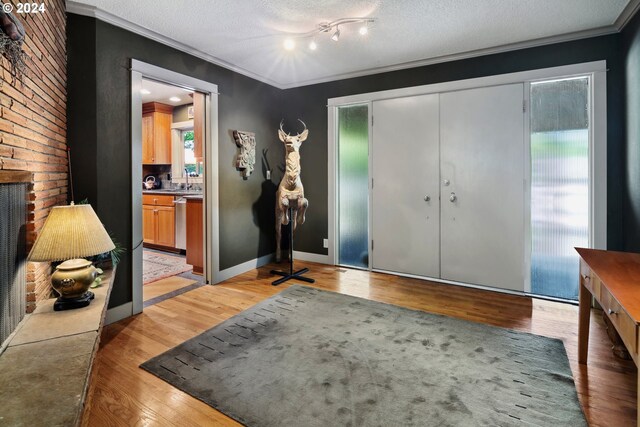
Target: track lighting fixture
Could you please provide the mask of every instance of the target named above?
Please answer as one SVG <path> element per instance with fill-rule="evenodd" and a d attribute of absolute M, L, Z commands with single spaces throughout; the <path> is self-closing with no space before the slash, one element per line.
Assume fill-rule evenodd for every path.
<path fill-rule="evenodd" d="M 285 39 L 283 45 L 285 49 L 290 51 L 295 48 L 295 39 L 312 38 L 308 45 L 309 50 L 313 51 L 317 50 L 316 36 L 323 33 L 331 34 L 330 39 L 335 42 L 339 41 L 341 34 L 340 26 L 343 26 L 353 24 L 360 24 L 358 31 L 359 34 L 363 36 L 369 33 L 369 24 L 375 22 L 375 18 L 343 18 L 330 22 L 326 22 L 318 24 L 317 28 L 305 33 L 289 34 L 289 38 Z"/>
<path fill-rule="evenodd" d="M 332 34 L 331 39 L 335 42 L 339 41 L 340 34 L 340 30 L 339 27 L 335 27 L 337 28 L 333 35 Z"/>

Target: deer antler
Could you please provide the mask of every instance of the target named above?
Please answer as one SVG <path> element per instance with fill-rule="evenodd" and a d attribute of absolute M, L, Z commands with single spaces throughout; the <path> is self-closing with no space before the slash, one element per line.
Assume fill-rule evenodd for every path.
<path fill-rule="evenodd" d="M 305 130 L 307 130 L 306 124 L 300 119 L 297 120 L 299 121 L 303 124 L 304 128 L 303 132 L 302 132 L 303 134 Z M 299 136 L 302 133 L 298 133 Z"/>
<path fill-rule="evenodd" d="M 280 129 L 282 132 L 287 134 L 287 136 L 290 136 L 290 134 L 285 132 L 283 128 L 283 125 L 284 119 L 282 119 L 280 125 Z"/>

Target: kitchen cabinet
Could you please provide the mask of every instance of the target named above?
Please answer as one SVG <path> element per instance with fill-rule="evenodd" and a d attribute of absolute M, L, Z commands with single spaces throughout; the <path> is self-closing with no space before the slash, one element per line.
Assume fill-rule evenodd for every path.
<path fill-rule="evenodd" d="M 203 274 L 203 254 L 204 250 L 203 245 L 203 202 L 202 197 L 185 197 L 187 200 L 186 221 L 187 225 L 186 234 L 186 262 L 193 266 L 193 273 L 198 274 Z"/>
<path fill-rule="evenodd" d="M 143 195 L 143 241 L 144 243 L 174 248 L 175 244 L 175 208 L 173 204 L 174 196 L 148 195 Z"/>
<path fill-rule="evenodd" d="M 194 156 L 197 162 L 202 162 L 204 153 L 203 150 L 205 130 L 205 94 L 198 92 L 193 93 L 194 121 Z"/>
<path fill-rule="evenodd" d="M 168 105 L 155 102 L 143 103 L 142 130 L 142 164 L 171 164 L 171 133 L 172 115 L 173 107 Z"/>

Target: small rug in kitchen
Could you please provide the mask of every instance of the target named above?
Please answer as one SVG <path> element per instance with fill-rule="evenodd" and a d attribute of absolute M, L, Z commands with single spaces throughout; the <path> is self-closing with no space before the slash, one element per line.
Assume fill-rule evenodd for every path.
<path fill-rule="evenodd" d="M 144 250 L 143 253 L 143 284 L 147 284 L 188 271 L 192 270 L 192 266 L 186 263 L 186 259 L 182 257 L 165 254 L 154 251 Z"/>

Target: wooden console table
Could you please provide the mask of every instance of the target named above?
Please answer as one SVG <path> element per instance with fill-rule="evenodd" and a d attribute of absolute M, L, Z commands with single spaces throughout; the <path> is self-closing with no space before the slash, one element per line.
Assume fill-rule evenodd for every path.
<path fill-rule="evenodd" d="M 587 361 L 591 304 L 592 295 L 601 306 L 622 339 L 636 365 L 639 366 L 640 316 L 640 254 L 579 248 L 575 248 L 581 257 L 580 266 L 579 311 L 578 362 L 585 365 Z M 637 418 L 637 425 L 640 427 L 640 409 Z M 640 375 L 638 382 L 640 399 Z"/>

